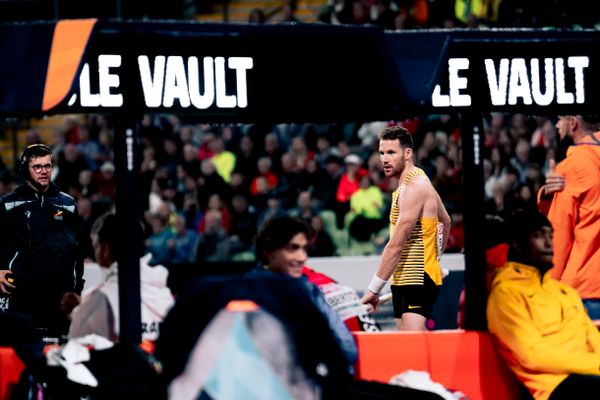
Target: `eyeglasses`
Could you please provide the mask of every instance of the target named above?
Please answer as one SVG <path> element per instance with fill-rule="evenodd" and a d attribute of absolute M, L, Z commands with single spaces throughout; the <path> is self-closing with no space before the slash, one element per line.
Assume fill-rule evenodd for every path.
<path fill-rule="evenodd" d="M 51 164 L 45 164 L 43 165 L 39 164 L 35 164 L 29 167 L 36 173 L 40 173 L 42 170 L 43 169 L 46 171 L 50 171 L 53 169 L 53 165 Z"/>

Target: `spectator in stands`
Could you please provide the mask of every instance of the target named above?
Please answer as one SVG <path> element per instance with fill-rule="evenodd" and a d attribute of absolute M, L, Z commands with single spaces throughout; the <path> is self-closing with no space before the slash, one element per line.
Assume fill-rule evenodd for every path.
<path fill-rule="evenodd" d="M 197 146 L 192 143 L 186 143 L 183 147 L 183 161 L 181 165 L 186 174 L 189 176 L 196 178 L 200 175 L 200 161 L 197 156 L 198 150 Z"/>
<path fill-rule="evenodd" d="M 288 215 L 292 217 L 299 218 L 303 220 L 308 223 L 310 223 L 311 218 L 318 213 L 318 209 L 316 208 L 310 191 L 303 191 L 298 194 L 296 207 L 288 210 Z"/>
<path fill-rule="evenodd" d="M 587 314 L 579 296 L 573 288 L 551 277 L 553 253 L 553 229 L 547 218 L 536 210 L 528 211 L 521 210 L 512 214 L 506 225 L 511 238 L 507 262 L 494 278 L 487 306 L 487 317 L 489 330 L 497 342 L 503 359 L 536 400 L 584 399 L 595 398 L 600 391 L 600 333 Z"/>
<path fill-rule="evenodd" d="M 84 156 L 90 167 L 94 171 L 96 171 L 102 163 L 103 161 L 101 156 L 99 143 L 91 137 L 90 127 L 87 125 L 83 125 L 79 127 L 78 136 L 78 142 L 76 146 L 81 152 Z"/>
<path fill-rule="evenodd" d="M 95 195 L 97 201 L 101 201 L 110 202 L 114 201 L 116 194 L 115 167 L 111 161 L 105 161 L 101 166 L 98 171 L 93 175 L 93 179 L 94 183 L 98 188 L 98 192 L 96 197 Z"/>
<path fill-rule="evenodd" d="M 313 159 L 315 155 L 313 151 L 308 149 L 305 141 L 301 136 L 292 137 L 290 149 L 288 153 L 291 157 L 292 163 L 292 169 L 296 171 L 300 171 L 305 168 L 308 160 Z"/>
<path fill-rule="evenodd" d="M 162 146 L 158 148 L 159 152 L 158 154 L 161 167 L 167 171 L 167 177 L 175 177 L 177 172 L 177 166 L 181 164 L 183 160 L 183 154 L 182 149 L 179 144 L 179 138 L 172 134 L 164 137 L 162 142 Z"/>
<path fill-rule="evenodd" d="M 286 274 L 302 280 L 308 293 L 315 304 L 327 319 L 338 344 L 342 350 L 348 363 L 348 369 L 352 370 L 358 356 L 356 345 L 353 338 L 345 324 L 326 301 L 318 287 L 308 281 L 303 275 L 303 268 L 308 258 L 308 249 L 313 233 L 309 225 L 304 221 L 288 217 L 267 219 L 259 230 L 255 238 L 256 257 L 262 263 L 248 273 L 252 275 L 275 273 Z"/>
<path fill-rule="evenodd" d="M 39 130 L 35 129 L 30 129 L 25 132 L 25 143 L 26 145 L 30 145 L 38 143 L 40 143 L 43 141 L 41 136 Z"/>
<path fill-rule="evenodd" d="M 88 169 L 84 169 L 79 173 L 79 177 L 77 191 L 77 196 L 73 196 L 77 198 L 81 196 L 92 198 L 96 201 L 100 199 L 98 194 L 100 189 L 98 183 L 93 179 L 94 175 L 92 171 Z"/>
<path fill-rule="evenodd" d="M 149 252 L 152 253 L 152 263 L 169 263 L 170 257 L 168 243 L 175 236 L 170 223 L 173 212 L 172 205 L 164 201 L 159 207 L 157 213 L 153 214 L 148 214 L 146 218 L 151 227 L 152 232 L 146 240 L 146 247 Z"/>
<path fill-rule="evenodd" d="M 314 156 L 314 158 L 318 163 L 320 167 L 325 168 L 327 163 L 327 159 L 334 153 L 334 149 L 331 145 L 331 141 L 329 137 L 324 134 L 319 134 L 316 140 L 316 148 L 317 150 Z"/>
<path fill-rule="evenodd" d="M 432 183 L 442 198 L 449 200 L 458 196 L 456 192 L 461 191 L 461 183 L 457 178 L 456 172 L 445 152 L 443 152 L 438 155 L 434 161 L 435 171 L 434 175 L 432 179 Z"/>
<path fill-rule="evenodd" d="M 65 292 L 73 292 L 80 293 L 83 288 L 83 266 L 84 250 L 81 245 L 81 222 L 75 200 L 61 191 L 51 178 L 54 162 L 51 149 L 43 144 L 35 144 L 25 148 L 19 159 L 19 171 L 23 180 L 16 190 L 3 196 L 0 201 L 0 310 L 20 313 L 30 317 L 36 327 L 45 330 L 45 334 L 51 337 L 59 337 L 68 332 L 68 322 L 61 309 L 61 299 Z"/>
<path fill-rule="evenodd" d="M 573 116 L 560 116 L 556 125 L 561 139 L 570 136 L 575 144 L 569 148 L 566 158 L 555 166 L 551 163 L 551 169 L 546 178 L 546 183 L 540 190 L 538 195 L 540 210 L 546 212 L 555 231 L 554 242 L 555 257 L 552 277 L 572 286 L 578 291 L 591 318 L 600 320 L 600 163 L 600 149 L 598 145 L 600 138 L 600 118 L 596 116 L 571 115 Z"/>
<path fill-rule="evenodd" d="M 502 147 L 494 146 L 489 149 L 489 154 L 486 155 L 486 159 L 489 159 L 490 163 L 490 173 L 485 183 L 485 192 L 487 198 L 493 198 L 493 189 L 496 184 L 503 185 L 508 168 L 509 158 Z"/>
<path fill-rule="evenodd" d="M 425 322 L 430 317 L 442 283 L 442 273 L 439 261 L 445 249 L 450 228 L 450 218 L 440 198 L 422 169 L 415 167 L 413 159 L 413 141 L 407 130 L 398 125 L 385 128 L 380 135 L 379 153 L 386 175 L 398 179 L 398 187 L 393 194 L 390 215 L 390 238 L 382 254 L 380 265 L 361 301 L 365 304 L 371 304 L 377 312 L 379 301 L 379 294 L 390 278 L 396 324 L 399 330 L 426 330 Z"/>
<path fill-rule="evenodd" d="M 515 155 L 509 159 L 511 164 L 518 172 L 518 182 L 525 183 L 527 179 L 527 170 L 530 164 L 529 157 L 530 146 L 528 141 L 524 137 L 518 138 L 517 144 L 515 150 Z"/>
<path fill-rule="evenodd" d="M 218 193 L 214 193 L 209 197 L 206 209 L 204 211 L 204 218 L 201 218 L 199 224 L 197 228 L 197 233 L 204 233 L 206 230 L 206 222 L 205 218 L 209 210 L 215 210 L 220 212 L 221 227 L 225 232 L 229 232 L 232 222 L 231 213 L 228 206 L 224 202 Z"/>
<path fill-rule="evenodd" d="M 349 21 L 347 21 L 348 24 L 357 25 L 361 25 L 366 24 L 371 22 L 369 10 L 366 2 L 364 2 L 361 0 L 350 0 L 350 14 Z"/>
<path fill-rule="evenodd" d="M 120 325 L 119 310 L 119 284 L 116 257 L 119 246 L 117 241 L 120 224 L 115 214 L 104 214 L 97 219 L 92 229 L 92 242 L 97 263 L 108 271 L 104 281 L 98 286 L 94 288 L 83 297 L 80 305 L 73 310 L 68 338 L 76 338 L 91 334 L 103 336 L 114 342 L 119 341 L 119 329 Z M 174 303 L 174 299 L 167 285 L 168 270 L 162 265 L 149 266 L 151 255 L 147 254 L 140 259 L 141 329 L 142 339 L 152 341 L 158 339 L 160 324 Z"/>
<path fill-rule="evenodd" d="M 314 236 L 310 243 L 308 251 L 309 256 L 314 257 L 329 257 L 335 255 L 336 247 L 330 234 L 324 229 L 322 217 L 317 214 L 312 216 L 310 220 L 310 225 L 314 232 Z"/>
<path fill-rule="evenodd" d="M 249 23 L 258 24 L 262 24 L 266 23 L 266 18 L 265 14 L 263 10 L 259 8 L 254 8 L 250 11 L 249 15 L 248 20 Z"/>
<path fill-rule="evenodd" d="M 100 165 L 105 161 L 111 161 L 114 159 L 113 150 L 113 133 L 112 129 L 106 128 L 102 128 L 98 133 L 98 154 Z"/>
<path fill-rule="evenodd" d="M 306 168 L 299 173 L 298 186 L 298 191 L 310 191 L 315 202 L 315 206 L 320 209 L 323 207 L 323 200 L 330 191 L 332 189 L 327 185 L 331 185 L 331 178 L 325 169 L 321 168 L 315 159 L 311 159 L 307 161 Z"/>
<path fill-rule="evenodd" d="M 297 5 L 297 0 L 287 0 L 282 7 L 282 13 L 281 22 L 288 22 L 297 23 L 302 22 L 296 17 Z"/>
<path fill-rule="evenodd" d="M 245 135 L 240 139 L 239 148 L 236 152 L 236 164 L 234 170 L 236 172 L 244 174 L 247 177 L 254 177 L 258 172 L 257 166 L 258 158 L 254 144 L 253 140 L 249 136 Z"/>
<path fill-rule="evenodd" d="M 269 193 L 267 196 L 266 204 L 265 208 L 259 211 L 257 222 L 257 230 L 267 220 L 275 217 L 279 217 L 286 216 L 287 214 L 286 210 L 282 207 L 281 200 L 278 194 L 274 193 Z"/>
<path fill-rule="evenodd" d="M 374 185 L 369 175 L 363 175 L 359 180 L 360 185 L 358 190 L 351 195 L 350 200 L 350 212 L 348 215 L 349 222 L 348 223 L 350 235 L 357 240 L 364 241 L 370 240 L 373 234 L 381 229 L 385 224 L 383 220 L 384 204 L 384 198 L 380 188 Z"/>
<path fill-rule="evenodd" d="M 353 193 L 359 189 L 360 178 L 368 172 L 362 168 L 362 161 L 358 155 L 354 154 L 349 154 L 344 158 L 345 166 L 345 171 L 341 176 L 337 187 L 336 198 L 336 207 L 334 211 L 336 212 L 336 221 L 339 228 L 343 228 L 345 216 L 350 209 L 350 199 Z"/>
<path fill-rule="evenodd" d="M 59 154 L 56 161 L 58 172 L 56 175 L 55 180 L 56 184 L 66 192 L 69 193 L 72 188 L 77 188 L 80 170 L 90 169 L 89 164 L 79 149 L 72 143 L 66 143 L 63 149 L 63 152 Z"/>
<path fill-rule="evenodd" d="M 282 145 L 277 133 L 273 132 L 270 132 L 265 135 L 264 140 L 264 145 L 263 150 L 260 156 L 261 158 L 266 157 L 271 160 L 271 165 L 270 169 L 277 174 L 281 172 L 281 156 L 287 151 Z"/>
<path fill-rule="evenodd" d="M 371 20 L 375 25 L 379 26 L 384 29 L 391 30 L 395 30 L 395 20 L 397 13 L 392 10 L 391 4 L 391 0 L 375 0 L 371 5 L 370 10 L 370 14 Z"/>
<path fill-rule="evenodd" d="M 257 195 L 259 192 L 259 185 L 258 181 L 262 179 L 266 180 L 267 189 L 268 191 L 275 189 L 278 183 L 278 178 L 276 173 L 272 170 L 273 163 L 271 158 L 265 156 L 260 158 L 257 163 L 258 171 L 258 175 L 253 178 L 250 187 L 250 191 L 252 195 Z"/>
<path fill-rule="evenodd" d="M 209 128 L 201 134 L 201 141 L 198 152 L 198 159 L 202 160 L 213 157 L 214 152 L 210 149 L 210 145 L 217 136 L 214 131 Z"/>
<path fill-rule="evenodd" d="M 201 162 L 201 175 L 198 181 L 199 182 L 197 194 L 198 194 L 198 201 L 201 207 L 205 208 L 211 195 L 217 192 L 224 201 L 228 202 L 231 197 L 231 188 L 217 172 L 214 164 L 211 159 L 206 159 Z"/>
<path fill-rule="evenodd" d="M 173 237 L 167 240 L 167 246 L 169 253 L 169 263 L 186 263 L 195 261 L 192 258 L 194 252 L 197 245 L 198 234 L 192 229 L 186 228 L 186 221 L 184 215 L 175 215 L 172 227 L 173 233 Z"/>
<path fill-rule="evenodd" d="M 232 213 L 231 217 L 232 223 L 230 233 L 232 238 L 237 237 L 239 241 L 249 248 L 252 244 L 253 238 L 256 232 L 257 220 L 258 216 L 254 207 L 250 206 L 245 196 L 241 193 L 233 196 L 231 204 L 232 204 Z"/>
<path fill-rule="evenodd" d="M 210 144 L 210 149 L 213 153 L 211 160 L 212 160 L 217 172 L 223 179 L 227 183 L 231 183 L 231 174 L 233 171 L 236 164 L 236 158 L 235 154 L 230 151 L 225 149 L 225 143 L 221 137 L 216 137 Z"/>
<path fill-rule="evenodd" d="M 338 184 L 344 172 L 343 165 L 343 159 L 335 155 L 330 155 L 325 162 L 325 172 L 327 173 L 322 175 L 324 181 L 315 183 L 315 188 L 319 187 L 320 191 L 315 189 L 314 193 L 319 200 L 322 208 L 325 208 L 335 210 L 337 202 L 336 197 Z"/>
<path fill-rule="evenodd" d="M 295 202 L 299 192 L 299 188 L 300 180 L 302 175 L 301 171 L 295 168 L 294 167 L 293 159 L 291 153 L 286 153 L 282 155 L 281 160 L 282 172 L 277 175 L 277 185 L 272 190 L 279 195 L 283 202 L 282 206 L 287 209 L 291 208 L 295 206 Z"/>
<path fill-rule="evenodd" d="M 421 143 L 417 152 L 417 162 L 424 171 L 429 178 L 433 179 L 435 172 L 435 161 L 434 161 L 441 152 L 437 146 L 434 133 L 429 129 L 424 135 Z"/>
<path fill-rule="evenodd" d="M 332 24 L 334 25 L 345 24 L 349 21 L 350 17 L 350 8 L 348 0 L 328 0 L 319 12 L 317 17 L 320 22 Z"/>
<path fill-rule="evenodd" d="M 196 248 L 191 258 L 199 263 L 212 262 L 222 262 L 229 261 L 233 254 L 244 249 L 240 242 L 232 241 L 222 227 L 221 214 L 219 210 L 209 209 L 205 215 L 205 231 L 199 235 Z"/>

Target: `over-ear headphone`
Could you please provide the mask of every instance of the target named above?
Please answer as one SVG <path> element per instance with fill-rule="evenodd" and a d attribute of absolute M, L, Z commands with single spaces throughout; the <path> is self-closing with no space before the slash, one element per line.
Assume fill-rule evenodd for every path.
<path fill-rule="evenodd" d="M 52 155 L 52 151 L 49 147 L 44 144 L 33 144 L 26 147 L 22 153 L 19 159 L 19 172 L 23 178 L 29 177 L 28 169 L 28 165 L 31 158 L 36 157 L 43 157 L 47 155 Z"/>

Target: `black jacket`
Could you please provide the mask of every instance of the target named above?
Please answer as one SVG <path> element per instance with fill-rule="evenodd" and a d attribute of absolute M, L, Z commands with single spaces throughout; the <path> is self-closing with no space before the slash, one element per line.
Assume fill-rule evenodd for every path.
<path fill-rule="evenodd" d="M 19 185 L 15 191 L 0 197 L 0 269 L 10 269 L 13 273 L 16 288 L 9 299 L 9 309 L 29 314 L 52 310 L 53 314 L 60 311 L 60 298 L 64 292 L 73 291 L 80 293 L 83 287 L 83 250 L 80 245 L 81 241 L 80 219 L 74 199 L 61 191 L 55 184 L 51 183 L 49 189 L 43 193 L 34 190 L 26 184 Z"/>

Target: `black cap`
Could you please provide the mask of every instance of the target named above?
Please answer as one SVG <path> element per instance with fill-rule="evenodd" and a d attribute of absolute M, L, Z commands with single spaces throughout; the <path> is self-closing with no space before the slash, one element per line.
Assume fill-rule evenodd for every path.
<path fill-rule="evenodd" d="M 518 241 L 526 239 L 529 235 L 543 227 L 553 227 L 545 215 L 534 209 L 519 209 L 514 212 L 506 219 L 506 223 L 505 225 L 506 229 L 505 233 L 507 234 L 508 238 L 512 238 Z"/>

